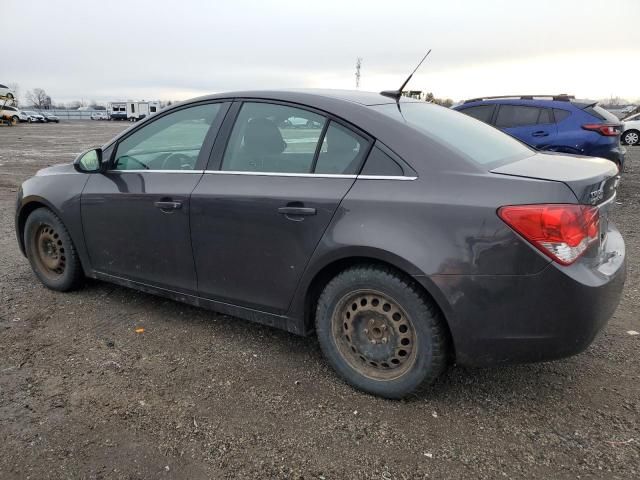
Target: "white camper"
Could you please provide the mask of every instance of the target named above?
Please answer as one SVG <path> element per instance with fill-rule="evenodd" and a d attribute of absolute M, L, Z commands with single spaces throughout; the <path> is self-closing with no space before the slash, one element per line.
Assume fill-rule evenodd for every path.
<path fill-rule="evenodd" d="M 126 116 L 127 120 L 132 121 L 137 121 L 154 114 L 160 110 L 160 103 L 157 101 L 143 101 L 139 102 L 135 101 L 128 101 L 126 104 Z"/>
<path fill-rule="evenodd" d="M 107 104 L 107 114 L 110 120 L 122 120 L 127 118 L 126 108 L 127 104 L 124 102 L 112 102 Z"/>

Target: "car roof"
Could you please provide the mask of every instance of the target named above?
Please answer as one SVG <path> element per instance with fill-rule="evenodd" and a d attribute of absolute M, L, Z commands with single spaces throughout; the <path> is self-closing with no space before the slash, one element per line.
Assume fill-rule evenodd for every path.
<path fill-rule="evenodd" d="M 306 103 L 310 105 L 317 103 L 322 103 L 322 99 L 340 100 L 367 106 L 396 103 L 395 99 L 376 92 L 353 90 L 327 89 L 283 89 L 281 90 L 256 90 L 236 91 L 221 93 L 200 97 L 189 101 L 229 98 L 255 98 L 297 102 Z M 419 100 L 406 97 L 401 97 L 399 102 L 419 102 Z"/>

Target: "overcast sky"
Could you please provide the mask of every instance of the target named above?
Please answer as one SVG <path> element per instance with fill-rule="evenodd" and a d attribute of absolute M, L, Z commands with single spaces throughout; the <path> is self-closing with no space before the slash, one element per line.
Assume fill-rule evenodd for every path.
<path fill-rule="evenodd" d="M 72 1 L 0 0 L 2 27 L 0 83 L 18 83 L 22 94 L 35 87 L 44 88 L 56 103 L 77 100 L 153 99 L 180 100 L 208 93 L 239 89 L 292 87 L 355 88 L 355 58 L 362 57 L 361 90 L 397 89 L 428 48 L 434 51 L 409 85 L 411 89 L 431 91 L 437 96 L 461 99 L 480 95 L 526 93 L 572 93 L 581 97 L 604 98 L 613 95 L 635 100 L 640 98 L 640 2 L 636 0 L 414 0 L 361 1 L 339 0 L 251 1 L 78 0 Z"/>

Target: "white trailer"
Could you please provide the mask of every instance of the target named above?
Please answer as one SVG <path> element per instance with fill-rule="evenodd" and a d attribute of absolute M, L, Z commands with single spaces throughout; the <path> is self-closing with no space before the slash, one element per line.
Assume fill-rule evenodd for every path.
<path fill-rule="evenodd" d="M 123 120 L 127 118 L 127 114 L 126 109 L 127 105 L 126 102 L 111 102 L 107 104 L 107 114 L 110 120 Z"/>
<path fill-rule="evenodd" d="M 126 116 L 127 120 L 132 121 L 137 121 L 154 114 L 160 110 L 160 105 L 159 101 L 128 101 L 126 104 Z"/>

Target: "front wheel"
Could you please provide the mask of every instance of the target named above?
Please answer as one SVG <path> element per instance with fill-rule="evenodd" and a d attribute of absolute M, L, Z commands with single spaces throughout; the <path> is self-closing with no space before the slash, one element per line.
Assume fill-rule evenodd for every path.
<path fill-rule="evenodd" d="M 66 228 L 60 219 L 50 210 L 46 208 L 38 208 L 28 216 L 24 230 L 24 241 L 26 253 L 33 271 L 43 284 L 50 289 L 61 291 L 69 291 L 79 286 L 83 278 L 81 264 L 74 245 Z"/>
<path fill-rule="evenodd" d="M 640 132 L 635 130 L 629 130 L 623 134 L 623 141 L 626 145 L 633 146 L 638 144 L 640 140 Z"/>
<path fill-rule="evenodd" d="M 11 117 L 11 124 L 15 126 L 16 125 L 19 123 L 19 117 L 15 116 Z"/>
<path fill-rule="evenodd" d="M 398 399 L 419 391 L 431 385 L 446 368 L 448 343 L 444 321 L 437 307 L 418 287 L 393 270 L 376 266 L 360 266 L 348 269 L 339 274 L 328 283 L 319 299 L 316 312 L 316 331 L 322 351 L 334 370 L 351 385 L 366 392 L 388 398 Z"/>

